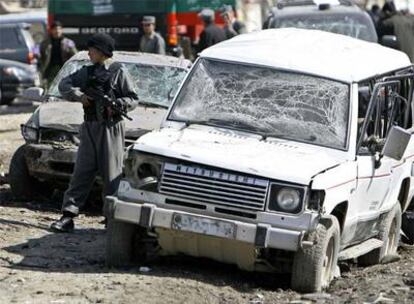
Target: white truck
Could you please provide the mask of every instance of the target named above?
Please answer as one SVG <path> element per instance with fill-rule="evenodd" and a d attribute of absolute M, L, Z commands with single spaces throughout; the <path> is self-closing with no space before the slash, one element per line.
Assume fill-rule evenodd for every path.
<path fill-rule="evenodd" d="M 168 255 L 181 253 L 236 264 L 244 270 L 290 272 L 292 289 L 304 292 L 318 291 L 328 286 L 338 270 L 337 260 L 357 259 L 363 265 L 379 264 L 384 256 L 396 253 L 399 242 L 402 215 L 409 207 L 414 191 L 413 175 L 414 145 L 412 136 L 413 112 L 414 69 L 407 56 L 400 52 L 375 44 L 340 35 L 320 31 L 293 29 L 271 29 L 234 38 L 209 48 L 202 52 L 175 97 L 161 128 L 139 138 L 129 150 L 125 162 L 125 175 L 115 196 L 107 197 L 105 207 L 108 218 L 106 260 L 109 266 L 125 265 L 137 259 L 142 262 L 153 254 Z"/>

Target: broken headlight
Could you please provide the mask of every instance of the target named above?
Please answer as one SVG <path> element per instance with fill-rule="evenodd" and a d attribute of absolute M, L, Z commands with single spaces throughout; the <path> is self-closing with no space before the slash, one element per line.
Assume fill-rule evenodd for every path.
<path fill-rule="evenodd" d="M 21 132 L 24 139 L 28 142 L 38 142 L 39 138 L 39 129 L 25 125 L 21 125 Z"/>
<path fill-rule="evenodd" d="M 74 143 L 76 144 L 78 142 L 75 135 L 69 132 L 59 130 L 49 129 L 42 129 L 40 132 L 40 140 L 43 142 L 57 142 L 62 143 L 67 142 Z"/>
<path fill-rule="evenodd" d="M 292 213 L 296 214 L 300 212 L 303 208 L 303 203 L 305 195 L 305 188 L 284 185 L 280 184 L 272 183 L 268 202 L 268 210 L 273 211 L 288 213 Z"/>
<path fill-rule="evenodd" d="M 136 150 L 129 149 L 125 160 L 124 167 L 125 177 L 132 183 L 135 188 L 152 191 L 157 191 L 158 183 L 160 178 L 162 165 L 162 161 L 156 156 L 135 151 Z"/>

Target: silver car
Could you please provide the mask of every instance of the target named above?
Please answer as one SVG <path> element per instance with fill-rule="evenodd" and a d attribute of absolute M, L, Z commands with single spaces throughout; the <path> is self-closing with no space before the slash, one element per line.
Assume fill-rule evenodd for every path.
<path fill-rule="evenodd" d="M 11 161 L 9 179 L 13 195 L 19 199 L 31 199 L 39 195 L 48 195 L 56 188 L 66 188 L 74 167 L 79 141 L 78 130 L 83 121 L 83 109 L 80 103 L 65 101 L 58 90 L 58 85 L 62 78 L 76 71 L 85 65 L 90 64 L 86 50 L 75 55 L 64 65 L 47 92 L 42 96 L 42 88 L 29 88 L 24 94 L 28 98 L 43 101 L 30 118 L 21 128 L 26 143 L 17 149 Z M 158 128 L 167 110 L 174 95 L 191 66 L 191 61 L 168 56 L 129 52 L 115 52 L 113 59 L 123 64 L 129 71 L 135 82 L 140 102 L 138 107 L 128 114 L 132 117 L 132 121 L 126 121 L 126 147 L 142 135 L 154 129 Z"/>

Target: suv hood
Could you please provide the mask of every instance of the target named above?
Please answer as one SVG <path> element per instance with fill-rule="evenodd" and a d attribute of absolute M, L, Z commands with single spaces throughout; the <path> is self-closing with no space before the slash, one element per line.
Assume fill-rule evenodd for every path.
<path fill-rule="evenodd" d="M 138 139 L 133 148 L 137 150 L 192 162 L 269 178 L 308 186 L 313 176 L 346 160 L 346 152 L 280 139 L 269 139 L 263 142 L 259 136 L 218 128 L 194 125 L 182 130 L 166 128 L 149 133 Z"/>
<path fill-rule="evenodd" d="M 83 123 L 83 112 L 82 105 L 77 102 L 72 102 L 60 101 L 58 102 L 48 102 L 40 105 L 37 110 L 38 120 L 40 128 L 47 128 L 60 130 L 77 133 L 81 124 Z M 128 133 L 141 130 L 152 130 L 159 127 L 167 109 L 150 107 L 146 106 L 140 105 L 128 114 L 134 119 L 131 121 L 125 119 L 126 131 Z"/>

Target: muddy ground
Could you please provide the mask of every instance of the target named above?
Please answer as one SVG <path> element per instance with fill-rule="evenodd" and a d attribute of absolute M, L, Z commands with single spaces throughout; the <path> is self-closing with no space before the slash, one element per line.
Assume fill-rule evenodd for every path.
<path fill-rule="evenodd" d="M 148 265 L 138 265 L 133 268 L 115 270 L 106 268 L 104 262 L 105 228 L 100 222 L 103 218 L 96 214 L 83 215 L 76 220 L 77 230 L 72 234 L 53 234 L 48 231 L 48 227 L 53 220 L 59 217 L 58 206 L 52 202 L 40 201 L 25 202 L 13 201 L 8 184 L 0 186 L 0 303 L 316 303 L 414 303 L 414 246 L 403 245 L 399 252 L 401 259 L 393 263 L 365 268 L 360 268 L 353 264 L 342 265 L 342 277 L 336 280 L 324 294 L 303 295 L 289 290 L 289 277 L 269 274 L 256 274 L 240 271 L 234 266 L 221 264 L 208 260 L 183 257 L 173 257 L 163 258 Z M 0 172 L 7 172 L 12 153 L 23 141 L 20 134 L 19 125 L 27 120 L 34 107 L 0 107 Z"/>

